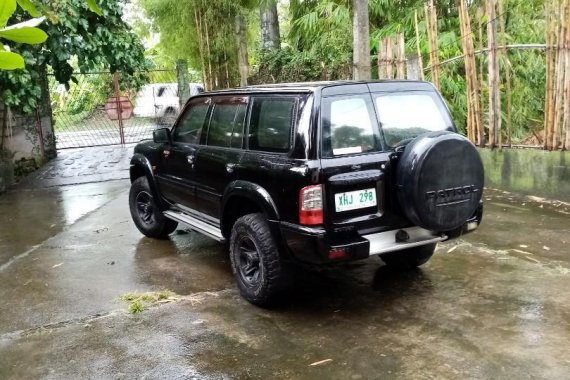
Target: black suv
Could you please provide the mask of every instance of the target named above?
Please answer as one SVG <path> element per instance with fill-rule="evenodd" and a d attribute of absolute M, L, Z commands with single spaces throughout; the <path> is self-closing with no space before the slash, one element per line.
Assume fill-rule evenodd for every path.
<path fill-rule="evenodd" d="M 482 218 L 482 195 L 484 175 L 481 159 L 474 145 L 458 134 L 445 103 L 432 85 L 425 82 L 407 81 L 356 82 L 352 81 L 271 85 L 203 93 L 190 99 L 172 129 L 157 129 L 152 140 L 137 144 L 131 163 L 130 211 L 135 224 L 145 236 L 164 239 L 181 224 L 221 242 L 228 242 L 232 269 L 242 295 L 253 304 L 267 304 L 285 286 L 289 265 L 294 262 L 320 265 L 362 259 L 377 254 L 388 265 L 400 268 L 412 268 L 424 264 L 433 254 L 437 243 L 476 229 Z"/>

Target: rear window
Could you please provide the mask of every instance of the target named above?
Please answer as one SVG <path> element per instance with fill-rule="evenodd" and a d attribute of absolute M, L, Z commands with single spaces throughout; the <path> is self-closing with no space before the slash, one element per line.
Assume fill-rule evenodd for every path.
<path fill-rule="evenodd" d="M 445 130 L 451 128 L 451 121 L 448 116 L 439 97 L 435 93 L 429 92 L 373 94 L 378 113 L 378 116 L 386 144 L 391 147 L 395 147 L 404 144 L 410 140 L 426 132 Z"/>
<path fill-rule="evenodd" d="M 324 156 L 337 156 L 351 154 L 358 154 L 382 150 L 379 138 L 377 123 L 372 103 L 368 95 L 358 96 L 352 96 L 326 98 L 323 103 L 323 150 Z"/>

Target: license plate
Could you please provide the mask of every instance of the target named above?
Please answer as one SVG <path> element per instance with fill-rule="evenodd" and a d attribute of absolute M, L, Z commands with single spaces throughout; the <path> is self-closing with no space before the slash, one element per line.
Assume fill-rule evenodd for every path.
<path fill-rule="evenodd" d="M 356 191 L 340 193 L 335 193 L 335 206 L 336 212 L 340 212 L 364 208 L 375 206 L 377 205 L 376 193 L 376 189 L 371 188 Z"/>

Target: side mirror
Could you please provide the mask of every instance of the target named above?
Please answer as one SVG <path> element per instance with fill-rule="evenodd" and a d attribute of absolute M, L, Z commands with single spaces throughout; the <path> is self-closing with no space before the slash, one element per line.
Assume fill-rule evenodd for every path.
<path fill-rule="evenodd" d="M 170 129 L 166 128 L 161 128 L 153 131 L 153 141 L 156 143 L 171 143 L 171 133 Z"/>

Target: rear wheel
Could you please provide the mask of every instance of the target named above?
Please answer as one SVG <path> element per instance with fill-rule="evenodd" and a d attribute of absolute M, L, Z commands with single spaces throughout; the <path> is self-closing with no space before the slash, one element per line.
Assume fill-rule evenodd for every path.
<path fill-rule="evenodd" d="M 426 245 L 393 252 L 387 253 L 380 257 L 387 266 L 402 270 L 408 270 L 416 268 L 426 263 L 433 255 L 437 244 L 430 244 Z"/>
<path fill-rule="evenodd" d="M 129 203 L 131 215 L 134 222 L 139 231 L 147 237 L 163 239 L 167 238 L 169 234 L 176 230 L 178 223 L 164 217 L 153 196 L 152 195 L 148 181 L 146 177 L 140 177 L 132 183 L 129 196 Z"/>
<path fill-rule="evenodd" d="M 280 259 L 278 249 L 265 218 L 263 214 L 256 213 L 243 216 L 236 221 L 233 227 L 230 240 L 230 255 L 232 270 L 242 296 L 251 303 L 262 306 L 273 303 L 285 285 L 285 269 Z"/>

